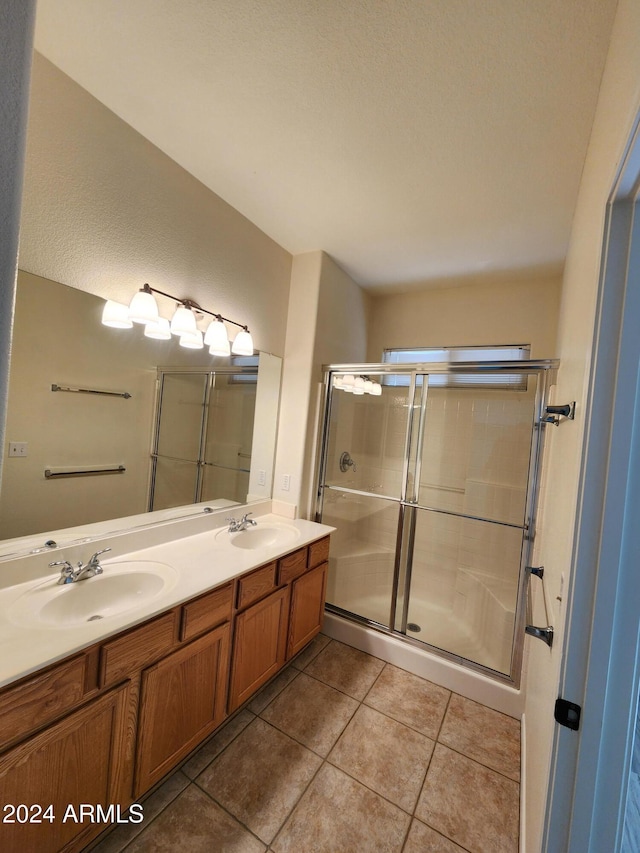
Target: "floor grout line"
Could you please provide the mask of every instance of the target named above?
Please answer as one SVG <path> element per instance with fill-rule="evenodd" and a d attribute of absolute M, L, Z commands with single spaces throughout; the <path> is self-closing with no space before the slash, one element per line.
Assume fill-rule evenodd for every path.
<path fill-rule="evenodd" d="M 408 826 L 398 849 L 399 853 L 405 849 L 415 820 L 422 824 L 443 838 L 458 846 L 463 851 L 470 852 L 467 848 L 421 818 L 415 817 L 437 744 L 495 773 L 519 786 L 520 782 L 440 739 L 453 696 L 461 695 L 450 691 L 434 738 L 402 720 L 367 703 L 368 698 L 388 665 L 441 689 L 445 689 L 430 681 L 393 665 L 365 652 L 361 652 L 374 660 L 379 660 L 383 665 L 361 699 L 356 697 L 305 670 L 337 640 L 329 639 L 328 643 L 318 650 L 302 669 L 295 667 L 291 661 L 287 666 L 297 671 L 294 676 L 278 690 L 258 712 L 251 711 L 249 706 L 286 670 L 283 670 L 255 696 L 226 721 L 223 727 L 198 748 L 200 749 L 217 737 L 245 710 L 253 717 L 233 737 L 198 773 L 194 780 L 180 769 L 199 753 L 196 749 L 174 772 L 183 774 L 187 782 L 186 786 L 177 792 L 154 816 L 151 821 L 132 837 L 120 851 L 124 853 L 192 784 L 236 823 L 270 851 L 322 770 L 327 766 L 337 771 L 401 812 L 408 818 Z M 314 773 L 304 785 L 286 815 L 282 820 L 270 842 L 264 841 L 238 817 L 230 811 L 197 781 L 202 775 L 257 719 L 319 758 L 320 762 Z M 330 760 L 331 754 L 345 734 L 361 708 L 374 711 L 389 720 L 427 739 L 433 746 L 422 777 L 415 802 L 410 811 L 404 808 Z M 276 724 L 262 716 L 268 709 L 298 678 L 301 673 L 357 703 L 325 756 Z"/>

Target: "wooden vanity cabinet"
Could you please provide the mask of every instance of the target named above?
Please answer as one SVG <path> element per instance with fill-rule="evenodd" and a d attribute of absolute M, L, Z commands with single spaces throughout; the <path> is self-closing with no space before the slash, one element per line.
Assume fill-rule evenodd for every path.
<path fill-rule="evenodd" d="M 142 672 L 139 725 L 134 793 L 137 797 L 150 788 L 222 722 L 225 716 L 226 690 L 229 667 L 230 626 L 226 623 L 183 647 Z"/>
<path fill-rule="evenodd" d="M 105 811 L 110 804 L 131 802 L 122 758 L 129 696 L 129 682 L 102 695 L 0 756 L 0 803 L 3 809 L 0 831 L 0 849 L 5 853 L 24 853 L 28 851 L 51 853 L 78 851 L 101 829 L 86 818 L 79 822 L 77 812 L 79 804 L 101 805 Z M 16 813 L 7 810 L 6 805 L 23 807 Z M 29 808 L 29 821 L 25 822 L 24 806 Z M 70 804 L 74 805 L 74 813 L 67 813 Z M 13 816 L 14 823 L 5 822 Z"/>
<path fill-rule="evenodd" d="M 234 645 L 229 694 L 229 712 L 233 711 L 245 702 L 256 690 L 277 673 L 286 661 L 290 592 L 288 587 L 284 587 L 251 606 L 236 616 L 234 632 Z"/>
<path fill-rule="evenodd" d="M 291 607 L 287 649 L 287 661 L 300 651 L 320 632 L 323 621 L 328 569 L 328 563 L 324 563 L 308 571 L 293 582 L 291 594 Z"/>
<path fill-rule="evenodd" d="M 329 536 L 248 573 L 0 690 L 0 809 L 6 804 L 51 806 L 55 821 L 0 823 L 0 852 L 9 853 L 36 850 L 40 853 L 78 853 L 105 828 L 105 823 L 64 819 L 65 809 L 85 804 L 118 807 L 121 813 L 167 774 L 225 720 L 226 715 L 240 707 L 321 629 L 324 607 Z"/>
<path fill-rule="evenodd" d="M 235 618 L 232 663 L 228 707 L 230 714 L 249 699 L 254 692 L 271 678 L 321 630 L 324 613 L 328 564 L 329 536 L 297 550 L 259 569 L 240 579 L 237 601 L 238 612 Z"/>

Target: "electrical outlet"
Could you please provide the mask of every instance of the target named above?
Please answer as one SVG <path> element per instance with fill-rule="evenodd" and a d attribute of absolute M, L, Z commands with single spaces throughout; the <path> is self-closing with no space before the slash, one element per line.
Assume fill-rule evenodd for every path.
<path fill-rule="evenodd" d="M 8 453 L 9 457 L 27 457 L 27 442 L 9 442 L 9 451 Z"/>
<path fill-rule="evenodd" d="M 266 485 L 266 471 L 261 469 L 258 473 L 258 483 L 261 487 Z"/>
<path fill-rule="evenodd" d="M 291 475 L 289 474 L 284 474 L 282 478 L 282 488 L 285 492 L 290 490 L 291 479 Z"/>

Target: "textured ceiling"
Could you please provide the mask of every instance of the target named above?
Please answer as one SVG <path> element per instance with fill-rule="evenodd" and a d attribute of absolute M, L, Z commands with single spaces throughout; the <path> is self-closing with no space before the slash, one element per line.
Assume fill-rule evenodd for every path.
<path fill-rule="evenodd" d="M 378 289 L 473 276 L 560 269 L 563 262 L 616 4 L 611 0 L 260 0 L 38 0 L 36 48 L 73 79 L 293 254 L 323 248 L 363 286 Z"/>

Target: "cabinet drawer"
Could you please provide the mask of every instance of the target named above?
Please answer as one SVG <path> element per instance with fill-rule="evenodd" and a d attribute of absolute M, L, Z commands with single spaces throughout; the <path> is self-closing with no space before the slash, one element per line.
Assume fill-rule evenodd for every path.
<path fill-rule="evenodd" d="M 181 641 L 188 640 L 230 619 L 232 611 L 232 600 L 233 584 L 228 584 L 223 587 L 206 594 L 182 607 Z"/>
<path fill-rule="evenodd" d="M 105 685 L 117 682 L 131 672 L 141 668 L 154 661 L 170 650 L 174 644 L 176 610 L 171 612 L 151 622 L 129 632 L 125 635 L 104 645 L 101 652 L 101 685 Z"/>
<path fill-rule="evenodd" d="M 238 585 L 237 608 L 241 609 L 263 597 L 276 588 L 276 561 L 265 566 L 240 579 Z"/>
<path fill-rule="evenodd" d="M 85 658 L 80 656 L 54 667 L 46 672 L 7 688 L 0 693 L 0 718 L 2 722 L 0 738 L 0 747 L 60 717 L 81 701 L 84 692 Z"/>
<path fill-rule="evenodd" d="M 322 539 L 310 544 L 308 550 L 308 560 L 307 564 L 310 569 L 328 560 L 330 544 L 330 537 L 327 536 Z"/>
<path fill-rule="evenodd" d="M 307 567 L 307 548 L 302 548 L 286 556 L 278 561 L 278 586 L 290 582 L 304 573 Z"/>

